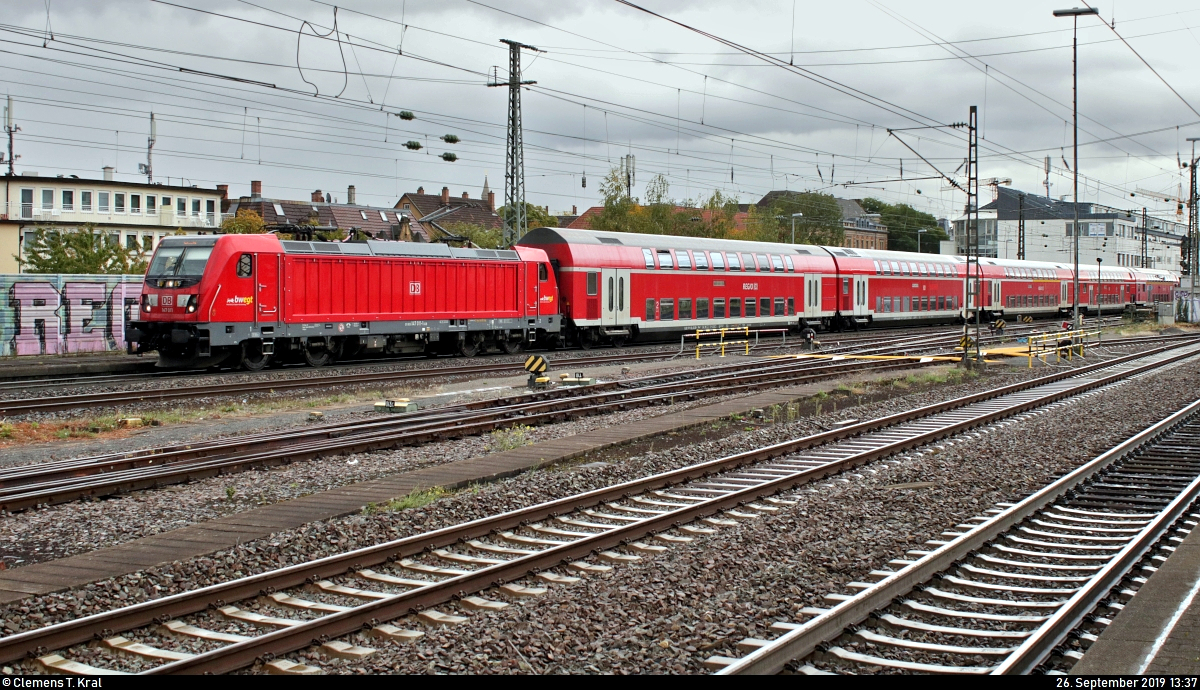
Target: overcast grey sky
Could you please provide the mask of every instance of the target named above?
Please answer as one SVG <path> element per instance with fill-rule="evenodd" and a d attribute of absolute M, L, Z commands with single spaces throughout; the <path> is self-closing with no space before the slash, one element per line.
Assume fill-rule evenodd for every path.
<path fill-rule="evenodd" d="M 337 12 L 337 42 L 332 5 L 312 0 L 0 0 L 0 86 L 16 100 L 18 171 L 98 177 L 102 166 L 115 164 L 119 179 L 139 180 L 152 109 L 159 124 L 154 161 L 155 180 L 204 185 L 230 184 L 233 196 L 248 194 L 250 180 L 262 180 L 268 197 L 304 199 L 318 187 L 344 200 L 347 185 L 357 185 L 360 203 L 387 205 L 418 186 L 478 196 L 486 173 L 499 198 L 503 191 L 506 89 L 486 87 L 494 66 L 507 79 L 506 37 L 545 49 L 524 55 L 524 78 L 538 82 L 523 93 L 528 201 L 558 211 L 594 205 L 603 173 L 624 154 L 637 155 L 638 191 L 657 172 L 668 176 L 675 199 L 706 195 L 716 188 L 750 202 L 769 189 L 817 189 L 845 197 L 878 196 L 945 216 L 959 213 L 965 198 L 937 176 L 897 136 L 945 173 L 954 174 L 967 152 L 962 130 L 924 129 L 888 135 L 886 130 L 964 121 L 970 105 L 980 106 L 982 177 L 1012 178 L 1017 188 L 1043 193 L 1043 158 L 1052 156 L 1051 195 L 1069 194 L 1071 21 L 1050 16 L 1065 0 L 996 3 L 886 0 L 697 2 L 641 0 L 640 5 L 705 32 L 796 64 L 793 71 L 741 53 L 710 38 L 613 1 L 483 0 L 344 0 Z M 1175 209 L 1131 194 L 1140 188 L 1174 195 L 1186 180 L 1178 163 L 1191 155 L 1187 137 L 1200 136 L 1200 110 L 1200 11 L 1195 2 L 1108 2 L 1098 5 L 1103 16 L 1182 97 L 1176 96 L 1105 23 L 1093 16 L 1080 21 L 1080 198 L 1128 208 Z M 393 115 L 402 109 L 417 115 L 409 122 Z M 437 157 L 448 150 L 459 157 L 453 164 Z M 448 133 L 462 139 L 454 145 L 438 139 Z"/>

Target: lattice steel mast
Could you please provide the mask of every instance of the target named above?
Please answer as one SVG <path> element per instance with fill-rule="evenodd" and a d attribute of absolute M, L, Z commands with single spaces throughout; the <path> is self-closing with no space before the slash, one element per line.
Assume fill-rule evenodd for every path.
<path fill-rule="evenodd" d="M 527 210 L 525 204 L 525 192 L 523 154 L 523 141 L 520 96 L 521 86 L 535 84 L 535 81 L 521 81 L 520 57 L 522 49 L 543 52 L 532 46 L 506 39 L 500 40 L 509 46 L 509 79 L 503 83 L 495 79 L 488 87 L 505 86 L 509 89 L 505 183 L 504 246 L 512 246 L 527 230 Z"/>
<path fill-rule="evenodd" d="M 984 299 L 980 262 L 979 191 L 977 106 L 971 106 L 969 111 L 968 132 L 969 151 L 967 166 L 968 183 L 967 188 L 967 211 L 966 228 L 968 235 L 967 251 L 968 299 L 973 301 L 969 302 L 974 308 L 973 340 L 976 361 L 982 363 L 980 340 L 982 312 Z M 971 329 L 971 318 L 968 312 L 966 328 Z M 966 357 L 966 348 L 964 348 L 964 360 Z M 972 275 L 972 261 L 974 266 Z"/>

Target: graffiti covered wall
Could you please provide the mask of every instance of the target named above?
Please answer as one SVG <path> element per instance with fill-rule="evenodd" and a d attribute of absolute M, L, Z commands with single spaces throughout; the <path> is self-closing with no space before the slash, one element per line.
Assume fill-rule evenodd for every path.
<path fill-rule="evenodd" d="M 0 310 L 0 356 L 42 355 L 125 350 L 124 329 L 127 320 L 135 317 L 144 277 L 127 275 L 0 274 L 0 289 L 6 297 Z"/>

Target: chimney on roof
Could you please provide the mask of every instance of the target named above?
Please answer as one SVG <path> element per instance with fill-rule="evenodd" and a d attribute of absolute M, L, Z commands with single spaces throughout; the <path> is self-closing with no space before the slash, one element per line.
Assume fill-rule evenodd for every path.
<path fill-rule="evenodd" d="M 495 191 L 488 191 L 487 196 L 487 206 L 489 211 L 495 211 L 495 206 L 494 204 L 495 200 Z"/>
<path fill-rule="evenodd" d="M 325 203 L 332 203 L 332 196 L 330 193 L 326 193 L 325 198 Z"/>
<path fill-rule="evenodd" d="M 441 202 L 444 206 L 449 204 L 449 191 L 448 187 L 444 186 L 441 193 Z"/>
<path fill-rule="evenodd" d="M 577 208 L 574 204 L 572 207 L 572 215 L 578 216 Z"/>
<path fill-rule="evenodd" d="M 102 168 L 103 172 L 103 179 L 106 181 L 113 181 L 113 177 L 114 169 L 112 166 L 106 166 Z"/>
<path fill-rule="evenodd" d="M 251 180 L 251 199 L 260 199 L 262 195 L 262 185 L 261 181 L 257 181 Z"/>
<path fill-rule="evenodd" d="M 423 186 L 419 186 L 417 190 L 417 194 L 423 195 L 424 194 L 424 190 Z"/>
<path fill-rule="evenodd" d="M 468 192 L 464 191 L 462 194 L 462 199 L 466 200 L 469 199 L 469 195 Z"/>
<path fill-rule="evenodd" d="M 321 203 L 325 201 L 325 197 L 321 190 L 317 189 L 312 193 L 310 198 L 312 203 Z"/>
<path fill-rule="evenodd" d="M 347 203 L 350 205 L 356 205 L 356 189 L 354 185 L 349 185 L 347 192 Z"/>
<path fill-rule="evenodd" d="M 217 190 L 220 194 L 222 200 L 226 200 L 228 197 L 228 192 L 229 186 L 224 184 L 215 186 Z"/>

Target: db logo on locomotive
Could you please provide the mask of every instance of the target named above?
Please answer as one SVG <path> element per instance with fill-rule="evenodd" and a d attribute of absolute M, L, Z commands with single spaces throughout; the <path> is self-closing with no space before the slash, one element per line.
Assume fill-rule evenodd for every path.
<path fill-rule="evenodd" d="M 422 294 L 422 287 L 421 282 L 417 281 L 411 281 L 409 284 L 409 295 L 418 295 Z"/>

